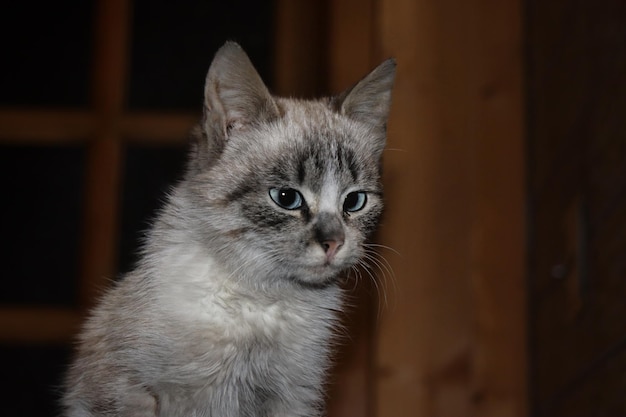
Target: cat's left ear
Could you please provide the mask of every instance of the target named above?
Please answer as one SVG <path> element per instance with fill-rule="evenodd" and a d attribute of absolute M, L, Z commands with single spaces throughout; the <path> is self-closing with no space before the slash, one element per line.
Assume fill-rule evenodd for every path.
<path fill-rule="evenodd" d="M 277 105 L 247 55 L 236 42 L 227 42 L 217 51 L 206 77 L 204 107 L 204 128 L 209 138 L 213 138 L 223 143 L 229 136 L 233 130 L 244 128 L 255 123 L 268 120 L 277 116 L 279 112 Z"/>
<path fill-rule="evenodd" d="M 339 112 L 359 121 L 369 124 L 374 128 L 378 128 L 385 129 L 389 113 L 391 102 L 391 96 L 395 75 L 396 62 L 392 57 L 382 63 L 355 85 L 335 98 L 335 106 Z"/>

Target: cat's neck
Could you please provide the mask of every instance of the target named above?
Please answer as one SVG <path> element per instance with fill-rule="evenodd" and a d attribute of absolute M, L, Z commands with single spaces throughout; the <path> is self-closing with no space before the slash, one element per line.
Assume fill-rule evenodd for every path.
<path fill-rule="evenodd" d="M 332 282 L 325 286 L 307 287 L 287 276 L 278 276 L 275 270 L 264 270 L 252 265 L 246 267 L 245 263 L 224 259 L 223 254 L 218 254 L 211 250 L 201 236 L 197 235 L 193 227 L 185 228 L 172 227 L 166 212 L 156 222 L 144 248 L 144 256 L 138 268 L 143 276 L 155 282 L 164 291 L 183 291 L 190 289 L 208 292 L 227 292 L 243 298 L 251 298 L 261 302 L 271 303 L 285 299 L 300 300 L 305 303 L 320 303 L 326 308 L 340 309 L 342 293 L 338 282 Z"/>
<path fill-rule="evenodd" d="M 161 249 L 152 255 L 150 271 L 143 271 L 143 277 L 152 281 L 153 296 L 161 311 L 166 311 L 169 317 L 180 323 L 195 323 L 199 326 L 222 326 L 242 338 L 247 337 L 249 332 L 284 332 L 295 336 L 303 329 L 313 326 L 310 331 L 324 332 L 325 337 L 330 337 L 330 329 L 334 328 L 343 303 L 343 293 L 338 284 L 316 289 L 295 288 L 296 283 L 284 281 L 282 285 L 262 285 L 253 285 L 254 279 L 263 282 L 266 277 L 243 277 L 228 271 L 219 260 L 200 245 L 187 242 Z"/>

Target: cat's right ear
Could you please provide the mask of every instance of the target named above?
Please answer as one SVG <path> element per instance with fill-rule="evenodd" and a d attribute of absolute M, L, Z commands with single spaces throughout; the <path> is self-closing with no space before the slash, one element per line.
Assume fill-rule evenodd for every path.
<path fill-rule="evenodd" d="M 238 129 L 244 129 L 250 125 L 276 117 L 279 113 L 277 105 L 243 49 L 236 42 L 226 42 L 217 52 L 207 74 L 204 93 L 204 130 L 208 139 L 218 141 L 220 148 L 233 132 Z"/>
<path fill-rule="evenodd" d="M 390 58 L 385 61 L 377 67 L 354 86 L 338 96 L 334 100 L 334 104 L 338 111 L 354 119 L 370 125 L 376 128 L 385 128 L 390 109 L 391 101 L 391 96 L 395 75 L 396 63 L 394 59 Z"/>

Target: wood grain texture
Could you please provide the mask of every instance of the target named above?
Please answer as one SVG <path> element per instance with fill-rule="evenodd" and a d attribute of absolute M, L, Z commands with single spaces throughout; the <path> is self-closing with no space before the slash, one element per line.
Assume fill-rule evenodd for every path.
<path fill-rule="evenodd" d="M 99 0 L 97 4 L 97 18 L 95 28 L 95 53 L 92 98 L 98 124 L 98 130 L 88 149 L 86 176 L 85 206 L 82 266 L 82 276 L 80 286 L 80 306 L 88 309 L 95 301 L 97 296 L 108 285 L 108 281 L 114 278 L 116 257 L 115 252 L 117 236 L 119 209 L 119 191 L 122 163 L 122 146 L 119 127 L 119 120 L 124 108 L 128 54 L 130 13 L 130 2 L 126 0 Z"/>
<path fill-rule="evenodd" d="M 388 208 L 381 232 L 384 242 L 402 254 L 392 262 L 397 282 L 397 294 L 380 327 L 378 338 L 378 383 L 376 416 L 521 416 L 527 414 L 526 381 L 524 190 L 524 145 L 522 84 L 521 12 L 519 1 L 474 1 L 470 2 L 385 0 L 379 2 L 380 54 L 395 56 L 398 61 L 398 75 L 389 127 L 389 150 L 385 155 L 385 174 Z"/>
<path fill-rule="evenodd" d="M 97 123 L 93 113 L 87 111 L 73 110 L 46 110 L 5 108 L 0 110 L 0 143 L 5 144 L 52 144 L 57 145 L 81 142 L 92 136 L 96 129 Z"/>
<path fill-rule="evenodd" d="M 326 69 L 327 55 L 326 57 L 328 26 L 328 5 L 326 1 L 310 0 L 293 1 L 289 0 L 277 0 L 275 4 L 275 41 L 274 92 L 279 95 L 290 97 L 312 97 L 327 93 L 327 85 L 328 75 Z"/>
<path fill-rule="evenodd" d="M 626 3 L 616 0 L 577 3 L 562 0 L 550 2 L 530 1 L 528 5 L 529 35 L 529 135 L 532 164 L 530 183 L 533 240 L 530 287 L 533 412 L 539 416 L 626 415 L 624 366 L 626 362 L 626 279 L 626 216 L 626 120 L 623 115 L 626 104 L 626 28 L 622 22 L 626 12 Z"/>
<path fill-rule="evenodd" d="M 1 307 L 0 312 L 0 343 L 9 345 L 42 344 L 67 344 L 75 335 L 78 330 L 81 319 L 80 314 L 72 309 L 52 308 L 39 307 L 33 308 Z"/>

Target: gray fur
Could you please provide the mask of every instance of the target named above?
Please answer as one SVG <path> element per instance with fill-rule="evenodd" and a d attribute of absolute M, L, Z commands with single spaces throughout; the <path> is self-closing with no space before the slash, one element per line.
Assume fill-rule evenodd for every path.
<path fill-rule="evenodd" d="M 364 254 L 363 243 L 376 224 L 382 208 L 379 168 L 395 64 L 389 59 L 353 88 L 336 98 L 307 101 L 272 97 L 240 46 L 228 42 L 217 53 L 206 78 L 204 119 L 195 132 L 186 176 L 173 190 L 148 235 L 139 265 L 106 293 L 84 326 L 75 360 L 68 373 L 65 400 L 66 416 L 160 416 L 251 417 L 322 416 L 323 388 L 338 313 L 343 304 L 337 274 L 355 265 Z M 303 206 L 292 211 L 281 207 L 270 197 L 269 188 L 298 189 L 304 198 Z M 344 212 L 343 202 L 349 192 L 366 191 L 368 203 L 359 211 Z M 324 242 L 334 242 L 335 253 Z"/>

